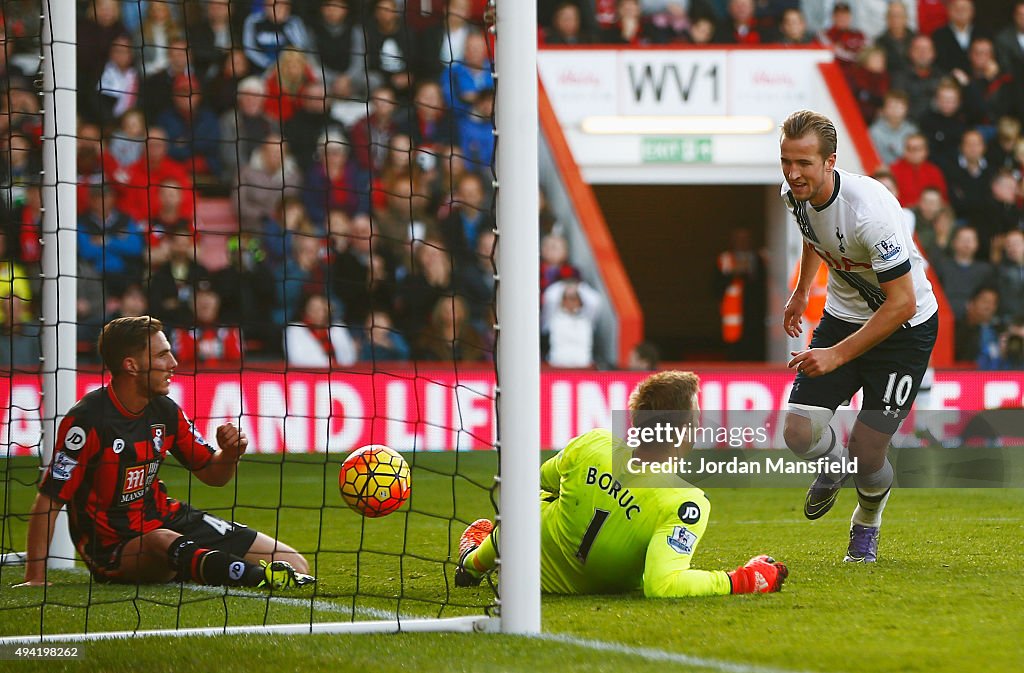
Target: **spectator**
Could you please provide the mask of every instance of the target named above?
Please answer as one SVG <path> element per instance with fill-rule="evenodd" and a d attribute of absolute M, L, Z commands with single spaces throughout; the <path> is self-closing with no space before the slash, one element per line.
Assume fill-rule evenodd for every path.
<path fill-rule="evenodd" d="M 869 125 L 874 121 L 883 102 L 884 96 L 888 92 L 890 81 L 885 60 L 885 51 L 877 47 L 867 47 L 862 49 L 855 64 L 847 68 L 847 78 L 850 83 L 851 89 L 855 96 L 864 122 Z"/>
<path fill-rule="evenodd" d="M 172 41 L 185 37 L 182 27 L 172 12 L 169 4 L 163 0 L 148 0 L 144 18 L 140 27 L 139 35 L 142 48 L 142 71 L 147 77 L 166 69 L 169 64 L 168 49 Z"/>
<path fill-rule="evenodd" d="M 126 214 L 138 222 L 148 222 L 158 206 L 160 185 L 169 182 L 179 185 L 184 193 L 180 203 L 180 217 L 191 223 L 193 219 L 195 207 L 190 175 L 185 167 L 168 156 L 168 146 L 167 133 L 162 127 L 150 127 L 146 145 L 146 157 L 126 169 L 115 172 L 112 177 L 117 186 L 117 200 Z"/>
<path fill-rule="evenodd" d="M 652 12 L 642 3 L 645 13 L 650 15 L 651 24 L 656 35 L 655 42 L 674 44 L 691 42 L 689 31 L 691 23 L 683 4 L 676 2 L 668 2 L 661 8 Z M 611 15 L 614 21 L 614 11 Z M 694 21 L 698 17 L 694 16 Z"/>
<path fill-rule="evenodd" d="M 463 267 L 459 272 L 459 283 L 470 312 L 470 318 L 479 333 L 486 334 L 492 329 L 494 322 L 495 277 L 496 273 L 494 258 L 496 251 L 496 237 L 493 231 L 483 231 L 478 238 L 473 264 Z"/>
<path fill-rule="evenodd" d="M 127 38 L 127 32 L 120 18 L 120 3 L 116 0 L 95 0 L 87 4 L 85 15 L 77 24 L 76 60 L 77 64 L 77 91 L 82 92 L 91 92 L 95 91 L 108 61 L 111 47 L 118 38 Z M 83 95 L 79 100 L 80 112 L 86 121 L 94 122 L 100 120 L 99 110 L 94 107 L 95 102 Z"/>
<path fill-rule="evenodd" d="M 395 301 L 395 323 L 410 342 L 419 343 L 420 334 L 430 323 L 432 311 L 440 299 L 450 300 L 459 289 L 456 280 L 453 276 L 452 259 L 440 240 L 432 237 L 413 246 L 414 263 L 407 274 L 398 283 Z"/>
<path fill-rule="evenodd" d="M 280 352 L 281 331 L 279 326 L 273 322 L 273 316 L 277 309 L 277 296 L 274 273 L 257 235 L 243 234 L 228 239 L 227 246 L 228 265 L 212 275 L 211 282 L 222 300 L 221 313 L 225 323 L 240 325 L 245 342 L 266 353 Z"/>
<path fill-rule="evenodd" d="M 816 35 L 807 28 L 807 24 L 803 14 L 798 7 L 783 9 L 779 23 L 779 36 L 778 43 L 785 45 L 810 45 L 818 43 Z"/>
<path fill-rule="evenodd" d="M 710 17 L 695 18 L 690 27 L 689 34 L 690 42 L 695 45 L 709 45 L 715 43 L 718 31 L 716 24 Z"/>
<path fill-rule="evenodd" d="M 632 45 L 645 45 L 659 42 L 657 30 L 642 13 L 639 0 L 617 0 L 616 20 L 613 24 L 602 31 L 601 42 L 607 44 Z"/>
<path fill-rule="evenodd" d="M 936 64 L 938 68 L 948 73 L 958 69 L 965 72 L 970 70 L 968 51 L 972 41 L 980 36 L 974 24 L 974 5 L 973 0 L 948 0 L 948 23 L 933 31 L 932 38 L 937 56 Z"/>
<path fill-rule="evenodd" d="M 469 0 L 448 0 L 442 21 L 424 30 L 422 43 L 423 47 L 424 76 L 431 78 L 443 77 L 448 70 L 465 60 L 465 46 L 470 34 L 477 33 L 469 20 L 471 13 Z M 486 43 L 484 46 L 486 59 Z"/>
<path fill-rule="evenodd" d="M 180 184 L 171 180 L 166 180 L 160 183 L 157 194 L 157 201 L 155 214 L 145 224 L 143 233 L 146 238 L 146 248 L 144 252 L 144 260 L 147 266 L 147 272 L 165 263 L 169 255 L 169 247 L 165 236 L 170 232 L 185 229 L 193 229 L 193 222 L 181 216 L 181 204 L 186 192 Z"/>
<path fill-rule="evenodd" d="M 754 0 L 729 0 L 726 15 L 715 32 L 716 36 L 716 42 L 723 44 L 735 44 L 750 45 L 759 44 L 765 41 L 762 36 L 756 21 Z"/>
<path fill-rule="evenodd" d="M 364 25 L 366 44 L 365 70 L 367 79 L 365 89 L 371 90 L 383 84 L 388 85 L 401 97 L 406 99 L 413 85 L 413 74 L 420 70 L 416 54 L 415 34 L 404 25 L 401 13 L 398 9 L 395 0 L 373 0 L 373 15 Z"/>
<path fill-rule="evenodd" d="M 152 271 L 149 287 L 149 304 L 155 317 L 172 327 L 190 327 L 195 321 L 195 293 L 200 284 L 209 280 L 209 271 L 195 260 L 196 241 L 190 229 L 183 227 L 172 232 L 168 232 L 166 244 L 170 247 L 167 261 Z"/>
<path fill-rule="evenodd" d="M 3 193 L 3 206 L 12 210 L 18 208 L 25 202 L 27 188 L 32 183 L 37 182 L 42 169 L 40 158 L 35 151 L 29 138 L 20 133 L 14 133 L 9 136 L 6 166 L 0 163 L 0 189 Z"/>
<path fill-rule="evenodd" d="M 581 25 L 581 10 L 574 2 L 565 1 L 558 4 L 555 8 L 550 23 L 541 32 L 541 44 L 556 45 L 566 45 L 587 44 L 593 41 L 589 30 L 584 30 Z"/>
<path fill-rule="evenodd" d="M 232 50 L 243 45 L 239 34 L 232 22 L 230 0 L 207 0 L 202 5 L 202 16 L 188 25 L 188 37 L 196 68 L 196 73 L 205 83 L 213 80 L 222 69 Z"/>
<path fill-rule="evenodd" d="M 917 35 L 912 39 L 909 51 L 909 68 L 893 77 L 892 88 L 907 92 L 909 103 L 908 119 L 917 124 L 930 107 L 944 73 L 935 66 L 935 49 L 931 39 L 926 35 Z"/>
<path fill-rule="evenodd" d="M 164 111 L 173 108 L 173 89 L 176 79 L 180 76 L 192 77 L 192 69 L 190 63 L 189 43 L 183 38 L 178 38 L 170 41 L 167 51 L 168 64 L 165 68 L 155 73 L 145 73 L 139 98 L 148 121 L 153 124 Z"/>
<path fill-rule="evenodd" d="M 285 327 L 285 354 L 288 367 L 331 369 L 350 366 L 357 361 L 357 347 L 346 327 L 331 320 L 331 309 L 329 301 L 325 295 L 313 292 L 302 298 L 301 318 Z"/>
<path fill-rule="evenodd" d="M 978 289 L 992 282 L 993 270 L 990 263 L 976 259 L 979 246 L 977 231 L 970 227 L 961 227 L 954 232 L 951 243 L 951 256 L 943 259 L 933 260 L 940 281 L 956 319 L 962 321 L 967 309 L 967 303 L 975 294 Z"/>
<path fill-rule="evenodd" d="M 982 241 L 1000 238 L 1011 231 L 1024 230 L 1024 209 L 1021 205 L 1018 198 L 1017 183 L 1012 173 L 1003 170 L 995 173 L 991 181 L 988 197 L 983 202 L 982 208 L 976 213 L 970 223 L 977 228 Z M 987 246 L 981 246 L 986 253 Z"/>
<path fill-rule="evenodd" d="M 996 126 L 996 133 L 994 141 L 989 144 L 987 159 L 994 170 L 1002 170 L 1013 171 L 1017 166 L 1015 155 L 1016 145 L 1020 139 L 1021 123 L 1016 117 L 1004 116 L 998 119 Z"/>
<path fill-rule="evenodd" d="M 138 71 L 134 64 L 135 57 L 133 45 L 127 36 L 122 36 L 115 39 L 110 48 L 110 57 L 104 68 L 98 84 L 99 104 L 99 120 L 106 126 L 135 106 L 139 94 L 140 80 Z"/>
<path fill-rule="evenodd" d="M 369 216 L 361 214 L 351 219 L 341 211 L 334 211 L 329 214 L 330 233 L 332 242 L 331 281 L 334 294 L 339 297 L 344 307 L 345 323 L 352 325 L 363 324 L 373 310 L 390 310 L 395 299 L 394 277 L 391 264 L 376 244 L 371 244 L 372 229 Z"/>
<path fill-rule="evenodd" d="M 136 317 L 145 315 L 149 315 L 149 308 L 147 296 L 140 285 L 135 284 L 127 287 L 121 297 L 115 298 L 115 311 L 111 314 L 110 319 L 114 319 L 120 317 Z"/>
<path fill-rule="evenodd" d="M 326 107 L 326 93 L 322 84 L 315 82 L 306 86 L 299 96 L 300 105 L 289 121 L 283 124 L 282 131 L 284 137 L 288 138 L 289 145 L 299 167 L 303 174 L 307 174 L 320 154 L 323 140 L 329 129 L 332 137 L 340 138 L 339 142 L 345 142 L 343 131 L 339 126 L 329 124 L 330 120 Z"/>
<path fill-rule="evenodd" d="M 546 360 L 551 366 L 569 368 L 588 368 L 594 365 L 594 332 L 597 318 L 602 306 L 602 299 L 597 291 L 577 280 L 557 281 L 546 289 L 542 299 L 541 331 L 546 335 L 548 344 Z"/>
<path fill-rule="evenodd" d="M 276 65 L 268 70 L 264 78 L 266 90 L 265 112 L 269 119 L 287 123 L 299 108 L 301 104 L 301 97 L 307 88 L 319 82 L 307 58 L 302 52 L 292 48 L 281 49 Z"/>
<path fill-rule="evenodd" d="M 925 35 L 931 35 L 940 27 L 946 23 L 948 19 L 948 15 L 946 7 L 946 0 L 917 0 L 917 18 L 918 32 Z"/>
<path fill-rule="evenodd" d="M 141 159 L 145 151 L 146 137 L 146 127 L 145 118 L 140 109 L 135 108 L 127 111 L 120 120 L 118 129 L 114 131 L 107 146 L 110 158 L 115 170 L 125 170 Z"/>
<path fill-rule="evenodd" d="M 638 344 L 631 349 L 628 362 L 628 369 L 632 371 L 656 371 L 660 360 L 660 353 L 656 345 L 649 341 L 645 341 Z"/>
<path fill-rule="evenodd" d="M 89 209 L 78 217 L 77 240 L 78 244 L 77 255 L 80 260 L 88 263 L 105 280 L 105 291 L 119 296 L 128 285 L 142 281 L 145 237 L 140 226 L 118 208 L 114 191 L 109 183 L 93 185 L 90 189 Z"/>
<path fill-rule="evenodd" d="M 852 26 L 852 12 L 848 2 L 836 2 L 833 9 L 831 26 L 822 33 L 821 41 L 831 48 L 840 66 L 847 70 L 856 63 L 861 50 L 867 45 L 868 41 L 866 35 Z"/>
<path fill-rule="evenodd" d="M 255 149 L 265 142 L 272 129 L 272 125 L 264 112 L 264 103 L 265 87 L 263 81 L 256 77 L 247 77 L 239 83 L 237 90 L 237 108 L 228 109 L 220 118 L 222 180 L 232 181 L 238 176 L 238 167 L 248 165 Z"/>
<path fill-rule="evenodd" d="M 996 59 L 992 42 L 986 38 L 976 38 L 969 48 L 970 69 L 967 74 L 959 70 L 953 71 L 963 89 L 964 107 L 969 124 L 981 126 L 986 138 L 991 138 L 994 134 L 996 121 L 1004 115 L 1020 114 L 1022 97 L 1019 88 L 1010 74 L 1002 72 Z"/>
<path fill-rule="evenodd" d="M 909 53 L 914 36 L 914 32 L 910 29 L 907 5 L 899 0 L 895 0 L 887 4 L 885 23 L 885 30 L 875 40 L 875 45 L 886 51 L 886 60 L 890 75 L 894 78 L 907 72 L 911 68 Z"/>
<path fill-rule="evenodd" d="M 420 360 L 437 361 L 449 363 L 487 361 L 491 355 L 491 350 L 484 339 L 471 324 L 465 300 L 460 295 L 438 298 L 430 313 L 430 322 L 426 330 L 422 331 L 415 343 L 414 356 Z"/>
<path fill-rule="evenodd" d="M 460 180 L 456 189 L 455 206 L 445 220 L 440 223 L 440 229 L 446 250 L 450 253 L 456 264 L 471 263 L 480 233 L 494 228 L 493 221 L 485 207 L 485 194 L 483 180 L 476 173 L 466 173 Z"/>
<path fill-rule="evenodd" d="M 325 84 L 332 89 L 338 79 L 349 93 L 356 92 L 362 95 L 366 94 L 365 79 L 362 75 L 365 44 L 362 28 L 355 23 L 350 12 L 350 0 L 321 0 L 318 19 L 310 23 L 316 52 L 321 62 Z M 359 84 L 359 87 L 353 88 L 353 84 Z"/>
<path fill-rule="evenodd" d="M 398 107 L 395 93 L 389 86 L 382 86 L 373 90 L 370 97 L 370 114 L 354 125 L 350 134 L 356 163 L 366 182 L 369 182 L 371 172 L 383 171 L 392 137 L 399 132 L 395 116 Z"/>
<path fill-rule="evenodd" d="M 899 189 L 899 198 L 901 206 L 912 208 L 916 205 L 923 190 L 929 186 L 938 190 L 945 201 L 948 197 L 946 180 L 938 166 L 928 160 L 928 141 L 921 133 L 909 135 L 905 142 L 903 156 L 891 165 L 890 169 Z"/>
<path fill-rule="evenodd" d="M 296 234 L 291 237 L 291 254 L 282 265 L 275 267 L 277 300 L 273 319 L 281 327 L 298 315 L 301 319 L 301 312 L 304 308 L 302 299 L 304 295 L 313 294 L 328 296 L 327 269 L 323 259 L 323 246 L 321 240 L 314 236 L 306 234 Z M 340 316 L 344 312 L 337 306 L 333 313 Z"/>
<path fill-rule="evenodd" d="M 482 90 L 478 95 L 469 114 L 459 122 L 458 133 L 462 148 L 470 169 L 483 173 L 491 170 L 495 145 L 493 113 L 494 109 L 494 90 Z"/>
<path fill-rule="evenodd" d="M 569 251 L 568 242 L 564 236 L 554 233 L 549 233 L 541 239 L 540 266 L 540 291 L 542 295 L 549 286 L 556 282 L 564 280 L 577 280 L 581 277 L 579 270 L 569 262 Z"/>
<path fill-rule="evenodd" d="M 29 275 L 23 266 L 14 257 L 8 247 L 8 237 L 6 231 L 0 228 L 0 365 L 8 367 L 12 366 L 39 365 L 38 322 L 33 316 L 32 305 L 32 287 Z"/>
<path fill-rule="evenodd" d="M 241 227 L 243 231 L 257 232 L 261 230 L 264 218 L 272 216 L 279 202 L 285 197 L 298 196 L 302 181 L 301 174 L 280 134 L 271 132 L 257 150 L 253 152 L 250 161 L 242 169 L 238 177 L 234 202 L 238 204 L 238 213 Z"/>
<path fill-rule="evenodd" d="M 1002 29 L 996 37 L 995 42 L 996 53 L 1001 69 L 1016 78 L 1024 77 L 1024 1 L 1020 0 L 1014 3 L 1012 24 Z"/>
<path fill-rule="evenodd" d="M 220 317 L 221 298 L 208 284 L 198 287 L 195 297 L 195 325 L 177 328 L 172 331 L 171 342 L 180 367 L 186 369 L 193 368 L 198 371 L 207 371 L 211 369 L 237 369 L 242 363 L 242 340 L 239 327 L 223 324 Z"/>
<path fill-rule="evenodd" d="M 347 130 L 351 129 L 358 122 L 367 115 L 367 97 L 364 93 L 356 94 L 351 79 L 339 76 L 334 79 L 329 88 L 327 106 L 331 120 Z"/>
<path fill-rule="evenodd" d="M 369 362 L 389 361 L 403 362 L 409 359 L 410 348 L 404 337 L 393 326 L 390 314 L 384 310 L 375 310 L 366 317 L 362 341 L 360 349 L 360 361 Z"/>
<path fill-rule="evenodd" d="M 292 0 L 263 0 L 262 11 L 252 12 L 245 21 L 243 31 L 243 43 L 246 54 L 256 73 L 262 73 L 279 61 L 279 57 L 283 50 L 290 48 L 301 51 L 310 49 L 312 45 L 303 21 L 292 13 Z"/>
<path fill-rule="evenodd" d="M 444 91 L 446 103 L 457 119 L 461 119 L 471 111 L 472 106 L 482 91 L 493 88 L 492 64 L 488 56 L 486 39 L 482 33 L 474 31 L 466 37 L 464 60 L 454 63 L 442 77 L 442 87 Z"/>
<path fill-rule="evenodd" d="M 871 125 L 869 130 L 872 141 L 882 160 L 886 165 L 890 165 L 897 161 L 903 152 L 906 139 L 911 135 L 918 133 L 917 127 L 907 119 L 908 106 L 909 102 L 905 93 L 897 90 L 890 90 L 885 95 L 880 113 L 876 121 Z"/>
<path fill-rule="evenodd" d="M 977 287 L 972 293 L 963 315 L 958 318 L 955 330 L 955 359 L 959 362 L 973 362 L 982 370 L 1000 369 L 1000 325 L 997 320 L 999 297 L 998 291 L 990 286 Z"/>
<path fill-rule="evenodd" d="M 440 85 L 436 82 L 427 80 L 416 85 L 411 113 L 400 127 L 401 131 L 410 137 L 415 147 L 431 149 L 436 146 L 452 142 L 453 128 L 453 121 L 446 106 Z M 478 93 L 473 99 L 480 98 Z"/>
<path fill-rule="evenodd" d="M 427 201 L 415 173 L 399 172 L 388 174 L 387 181 L 380 190 L 386 197 L 383 204 L 375 203 L 372 211 L 375 239 L 375 249 L 388 257 L 407 264 L 411 255 L 410 242 L 424 239 L 427 235 L 427 228 L 433 229 L 432 222 L 424 211 Z"/>
<path fill-rule="evenodd" d="M 934 222 L 940 212 L 946 205 L 940 192 L 935 188 L 924 188 L 921 193 L 918 203 L 912 210 L 915 217 L 915 234 L 918 239 L 920 249 L 926 253 L 928 257 L 932 257 L 930 251 L 935 240 Z M 951 222 L 956 219 L 951 212 Z"/>
<path fill-rule="evenodd" d="M 237 103 L 238 86 L 244 80 L 254 75 L 242 48 L 233 48 L 226 53 L 221 66 L 207 84 L 206 88 L 208 101 L 216 113 L 220 115 L 235 108 Z M 261 102 L 262 104 L 265 93 L 265 86 Z"/>
<path fill-rule="evenodd" d="M 1006 331 L 1000 337 L 1000 364 L 1002 369 L 1024 370 L 1024 317 L 1018 316 L 1011 321 Z"/>
<path fill-rule="evenodd" d="M 955 162 L 961 138 L 967 129 L 966 118 L 962 110 L 960 88 L 952 78 L 946 78 L 939 85 L 936 91 L 932 108 L 920 118 L 919 126 L 922 134 L 928 139 L 929 149 L 929 156 L 933 162 L 942 167 L 947 167 Z"/>
<path fill-rule="evenodd" d="M 990 187 L 992 172 L 985 157 L 985 144 L 981 133 L 975 130 L 968 130 L 963 136 L 960 145 L 960 150 L 955 162 L 947 167 L 946 173 L 949 199 L 960 221 L 974 221 L 983 213 L 988 210 L 987 205 L 990 200 Z M 988 239 L 997 232 L 979 230 L 981 245 L 979 252 L 983 258 L 988 258 L 989 252 Z"/>
<path fill-rule="evenodd" d="M 1003 324 L 1009 324 L 1015 319 L 1024 315 L 1024 232 L 1016 229 L 1006 234 L 1003 241 L 1003 252 L 1002 259 L 996 270 L 996 285 L 1000 299 L 999 304 L 998 314 Z"/>
<path fill-rule="evenodd" d="M 324 228 L 327 212 L 331 210 L 342 210 L 350 216 L 355 215 L 359 201 L 359 190 L 356 181 L 356 170 L 354 162 L 350 160 L 348 143 L 341 131 L 333 128 L 325 132 L 318 140 L 315 160 L 307 178 L 303 192 L 303 200 L 311 219 L 320 229 Z"/>
<path fill-rule="evenodd" d="M 219 124 L 216 116 L 210 108 L 204 104 L 199 80 L 180 75 L 174 80 L 172 107 L 162 113 L 156 122 L 166 131 L 169 142 L 168 157 L 188 167 L 192 175 L 219 176 L 221 172 L 221 149 Z"/>

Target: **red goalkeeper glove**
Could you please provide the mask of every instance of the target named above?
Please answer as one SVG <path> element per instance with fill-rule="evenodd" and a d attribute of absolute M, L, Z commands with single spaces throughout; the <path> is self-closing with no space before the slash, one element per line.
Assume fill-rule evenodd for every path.
<path fill-rule="evenodd" d="M 788 569 L 783 563 L 777 562 L 771 557 L 766 555 L 761 555 L 753 558 L 744 565 L 728 573 L 730 580 L 733 594 L 750 593 L 767 593 L 780 591 L 783 583 L 788 576 Z"/>

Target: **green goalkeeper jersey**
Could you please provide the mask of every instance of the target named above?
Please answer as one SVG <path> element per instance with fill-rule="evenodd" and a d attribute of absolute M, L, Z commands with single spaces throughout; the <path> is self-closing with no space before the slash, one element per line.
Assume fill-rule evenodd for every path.
<path fill-rule="evenodd" d="M 640 488 L 625 486 L 613 476 L 613 450 L 629 452 L 628 448 L 614 443 L 611 431 L 598 428 L 573 439 L 564 449 L 541 466 L 541 486 L 545 492 L 542 504 L 542 588 L 549 592 L 575 594 L 628 592 L 642 587 L 648 597 L 667 597 L 730 594 L 731 583 L 725 571 L 705 571 L 690 569 L 692 557 L 707 526 L 711 506 L 703 491 L 679 479 L 680 487 Z"/>

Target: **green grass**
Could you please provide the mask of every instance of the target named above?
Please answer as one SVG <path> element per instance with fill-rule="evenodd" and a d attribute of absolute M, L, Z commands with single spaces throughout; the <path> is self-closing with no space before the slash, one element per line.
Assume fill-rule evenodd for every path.
<path fill-rule="evenodd" d="M 728 670 L 715 662 L 799 671 L 1024 671 L 1024 583 L 1020 582 L 1024 547 L 1024 492 L 1017 490 L 900 490 L 891 499 L 880 547 L 882 562 L 870 567 L 841 564 L 853 494 L 844 490 L 835 513 L 814 523 L 801 519 L 802 491 L 790 489 L 732 489 L 710 491 L 715 512 L 696 559 L 698 568 L 730 568 L 763 551 L 786 561 L 792 572 L 783 592 L 775 595 L 649 601 L 639 595 L 543 598 L 544 632 L 697 657 L 689 661 L 666 661 L 628 651 L 599 651 L 571 643 L 477 634 L 197 638 L 87 643 L 83 662 L 48 661 L 18 664 L 20 670 L 119 671 L 153 665 L 159 670 L 251 671 L 257 661 L 261 670 L 580 671 Z M 363 519 L 343 506 L 337 492 L 337 463 L 306 456 L 253 456 L 243 463 L 237 481 L 220 490 L 204 487 L 168 462 L 161 472 L 173 496 L 190 497 L 196 505 L 276 535 L 315 558 L 317 609 L 312 608 L 313 589 L 288 594 L 306 601 L 283 603 L 171 585 L 139 588 L 95 585 L 82 573 L 58 573 L 50 589 L 11 589 L 22 573 L 20 568 L 0 568 L 0 635 L 134 629 L 368 619 L 385 612 L 423 616 L 480 614 L 493 598 L 489 589 L 457 590 L 452 586 L 452 558 L 464 523 L 491 512 L 489 491 L 495 456 L 477 453 L 466 455 L 440 454 L 415 456 L 412 506 L 381 520 Z M 32 497 L 33 462 L 12 460 L 4 468 L 4 546 L 24 547 L 25 513 Z"/>

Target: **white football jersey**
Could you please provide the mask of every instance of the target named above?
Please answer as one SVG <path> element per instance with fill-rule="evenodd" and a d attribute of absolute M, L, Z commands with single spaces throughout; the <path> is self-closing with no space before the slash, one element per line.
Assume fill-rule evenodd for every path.
<path fill-rule="evenodd" d="M 820 207 L 795 200 L 787 184 L 783 182 L 781 194 L 788 208 L 795 216 L 804 240 L 811 244 L 830 269 L 825 308 L 831 315 L 846 321 L 864 324 L 880 307 L 886 296 L 879 285 L 910 272 L 913 281 L 916 301 L 916 312 L 908 324 L 913 327 L 925 321 L 937 311 L 937 302 L 925 273 L 926 264 L 904 223 L 905 216 L 897 199 L 879 182 L 872 178 L 835 169 L 835 189 L 829 201 Z"/>

